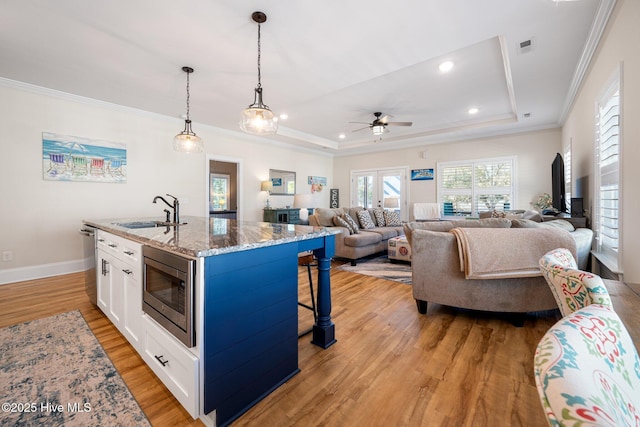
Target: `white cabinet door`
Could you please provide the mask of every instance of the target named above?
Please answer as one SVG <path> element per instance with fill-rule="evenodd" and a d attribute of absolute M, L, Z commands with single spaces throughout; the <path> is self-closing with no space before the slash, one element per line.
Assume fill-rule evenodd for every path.
<path fill-rule="evenodd" d="M 110 319 L 115 325 L 119 327 L 122 321 L 125 308 L 124 305 L 124 285 L 123 287 L 125 273 L 123 272 L 124 264 L 118 258 L 113 258 L 111 272 L 110 270 L 111 278 L 110 302 L 107 314 Z"/>
<path fill-rule="evenodd" d="M 111 321 L 137 350 L 141 350 L 139 344 L 142 333 L 142 257 L 141 259 L 142 245 L 138 243 L 100 230 L 98 234 L 98 272 L 98 305 Z"/>
<path fill-rule="evenodd" d="M 106 314 L 108 313 L 111 302 L 111 288 L 112 276 L 111 272 L 114 268 L 112 264 L 113 258 L 111 255 L 107 254 L 103 250 L 99 249 L 97 253 L 98 258 L 97 261 L 97 302 L 100 309 Z"/>
<path fill-rule="evenodd" d="M 135 269 L 130 265 L 124 264 L 123 275 L 123 285 L 124 307 L 121 330 L 131 344 L 138 350 L 140 341 L 142 326 L 141 317 L 142 319 L 142 290 L 141 269 Z"/>

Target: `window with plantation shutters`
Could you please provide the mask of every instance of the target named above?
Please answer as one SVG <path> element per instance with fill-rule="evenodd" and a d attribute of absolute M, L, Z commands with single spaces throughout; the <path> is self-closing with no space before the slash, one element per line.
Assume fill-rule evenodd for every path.
<path fill-rule="evenodd" d="M 619 218 L 620 208 L 620 153 L 621 149 L 620 130 L 620 87 L 619 78 L 617 74 L 613 82 L 597 103 L 596 107 L 595 150 L 596 172 L 594 224 L 594 230 L 596 238 L 596 249 L 602 257 L 610 260 L 612 266 L 619 267 L 619 242 L 621 234 Z"/>
<path fill-rule="evenodd" d="M 565 148 L 563 157 L 564 165 L 565 192 L 566 210 L 571 213 L 572 183 L 572 168 L 571 164 L 572 160 L 571 151 L 571 141 Z"/>
<path fill-rule="evenodd" d="M 438 163 L 438 199 L 444 216 L 458 215 L 467 216 L 477 216 L 480 212 L 498 210 L 509 210 L 515 203 L 515 157 L 505 157 L 507 158 L 485 159 L 462 162 L 444 162 Z"/>

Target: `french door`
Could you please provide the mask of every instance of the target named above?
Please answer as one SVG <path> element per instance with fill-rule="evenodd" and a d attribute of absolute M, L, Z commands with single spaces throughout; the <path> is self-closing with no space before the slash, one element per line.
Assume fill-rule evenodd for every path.
<path fill-rule="evenodd" d="M 407 200 L 407 188 L 406 181 L 407 173 L 407 168 L 396 168 L 392 169 L 386 169 L 355 171 L 351 171 L 351 179 L 350 206 L 361 206 L 369 208 L 376 207 L 381 207 L 390 210 L 399 211 L 401 220 L 406 221 L 408 217 Z"/>

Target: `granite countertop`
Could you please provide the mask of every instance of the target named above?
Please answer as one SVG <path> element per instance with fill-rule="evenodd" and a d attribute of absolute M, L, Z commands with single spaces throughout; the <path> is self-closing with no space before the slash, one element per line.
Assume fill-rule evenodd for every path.
<path fill-rule="evenodd" d="M 142 243 L 193 257 L 205 257 L 275 245 L 339 234 L 339 230 L 332 228 L 286 224 L 240 221 L 229 219 L 188 216 L 183 216 L 180 221 L 184 224 L 143 228 L 128 228 L 117 224 L 136 222 L 158 221 L 158 218 L 124 218 L 88 220 L 82 222 L 102 230 Z"/>

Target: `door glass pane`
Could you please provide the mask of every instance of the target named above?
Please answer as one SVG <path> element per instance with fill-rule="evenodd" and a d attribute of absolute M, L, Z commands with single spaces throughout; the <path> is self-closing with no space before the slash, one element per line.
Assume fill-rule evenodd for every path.
<path fill-rule="evenodd" d="M 228 210 L 229 183 L 229 176 L 227 175 L 211 174 L 210 187 L 210 210 Z"/>
<path fill-rule="evenodd" d="M 383 194 L 382 207 L 394 211 L 399 211 L 402 205 L 401 194 L 401 176 L 397 174 L 391 175 L 383 175 L 382 180 Z"/>
<path fill-rule="evenodd" d="M 356 189 L 357 193 L 356 196 L 357 206 L 361 206 L 369 208 L 373 206 L 373 185 L 374 177 L 370 175 L 365 176 L 358 176 L 356 179 Z"/>

